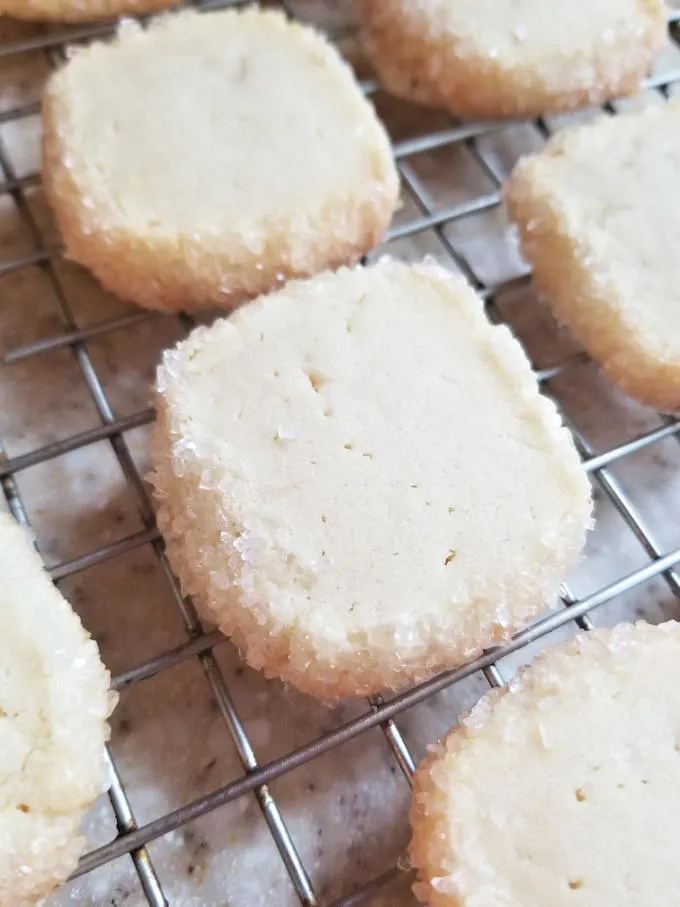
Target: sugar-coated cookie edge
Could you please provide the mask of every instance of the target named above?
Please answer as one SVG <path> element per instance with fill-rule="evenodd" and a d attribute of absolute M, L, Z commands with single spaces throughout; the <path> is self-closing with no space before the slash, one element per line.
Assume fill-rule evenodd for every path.
<path fill-rule="evenodd" d="M 181 439 L 172 425 L 171 412 L 165 396 L 166 366 L 159 366 L 156 400 L 158 416 L 152 435 L 153 482 L 158 503 L 158 521 L 166 542 L 169 559 L 186 592 L 192 595 L 203 614 L 212 622 L 217 623 L 239 648 L 247 662 L 270 677 L 278 677 L 304 691 L 329 701 L 345 696 L 363 696 L 427 679 L 439 670 L 459 664 L 481 653 L 485 646 L 507 642 L 514 632 L 539 613 L 545 602 L 557 592 L 557 585 L 579 556 L 589 524 L 589 513 L 577 520 L 576 507 L 565 525 L 565 538 L 570 538 L 562 551 L 556 553 L 554 583 L 542 584 L 530 601 L 517 602 L 507 625 L 497 623 L 496 602 L 490 602 L 488 620 L 453 650 L 450 644 L 431 639 L 428 658 L 420 657 L 417 664 L 408 664 L 393 655 L 378 652 L 364 653 L 362 667 L 366 674 L 360 686 L 352 669 L 341 670 L 332 682 L 317 678 L 307 662 L 298 664 L 290 655 L 291 649 L 289 635 L 275 630 L 273 617 L 270 626 L 263 626 L 240 602 L 237 594 L 220 592 L 219 601 L 211 600 L 214 592 L 206 582 L 203 570 L 197 568 L 184 550 L 188 529 L 172 532 L 175 519 L 191 519 L 192 510 L 183 495 L 187 472 L 180 481 L 173 466 L 173 451 Z M 551 455 L 562 460 L 565 480 L 576 484 L 577 469 L 585 509 L 590 510 L 590 497 L 586 476 L 581 474 L 571 437 L 562 424 L 554 404 L 539 393 L 524 351 L 505 326 L 492 326 L 487 320 L 480 301 L 468 283 L 432 262 L 408 266 L 384 256 L 374 268 L 412 268 L 425 279 L 444 280 L 454 295 L 462 296 L 473 333 L 484 328 L 487 352 L 494 355 L 497 367 L 505 370 L 543 427 L 551 446 Z M 181 355 L 189 357 L 208 329 L 200 327 L 177 347 Z M 266 654 L 254 661 L 249 652 L 249 640 L 256 639 L 259 651 L 266 644 Z M 295 294 L 296 282 L 286 286 L 286 295 Z M 200 469 L 192 481 L 198 487 L 200 483 Z M 234 317 L 247 316 L 250 305 Z M 173 358 L 172 369 L 176 371 L 179 363 Z"/>
<path fill-rule="evenodd" d="M 463 118 L 525 117 L 598 105 L 614 98 L 634 94 L 649 71 L 654 57 L 666 41 L 667 29 L 663 4 L 657 0 L 644 0 L 648 15 L 640 17 L 643 34 L 618 49 L 603 39 L 595 51 L 580 61 L 565 60 L 559 79 L 549 84 L 530 62 L 522 66 L 505 65 L 502 58 L 491 59 L 481 48 L 477 54 L 467 48 L 465 55 L 456 53 L 451 37 L 437 28 L 435 0 L 423 5 L 410 4 L 405 0 L 355 0 L 360 17 L 362 41 L 383 87 L 397 97 L 448 111 Z"/>
<path fill-rule="evenodd" d="M 0 14 L 27 21 L 43 21 L 75 23 L 112 19 L 124 15 L 142 15 L 161 11 L 178 5 L 182 0 L 0 0 Z"/>
<path fill-rule="evenodd" d="M 412 889 L 419 900 L 434 907 L 468 907 L 469 902 L 464 895 L 437 890 L 431 883 L 442 874 L 441 867 L 432 863 L 430 857 L 430 844 L 435 840 L 442 842 L 446 833 L 446 811 L 441 809 L 441 794 L 432 777 L 433 769 L 445 760 L 453 759 L 477 740 L 493 717 L 500 702 L 508 696 L 517 697 L 537 695 L 547 686 L 554 692 L 555 674 L 553 663 L 557 658 L 568 665 L 572 672 L 581 656 L 598 657 L 601 653 L 608 657 L 641 644 L 667 642 L 676 646 L 680 655 L 680 623 L 673 620 L 656 626 L 640 620 L 634 624 L 623 623 L 611 628 L 600 628 L 587 632 L 580 632 L 565 642 L 554 645 L 545 650 L 530 664 L 520 669 L 516 677 L 506 687 L 488 690 L 471 709 L 460 716 L 458 723 L 433 746 L 417 768 L 413 780 L 410 814 L 412 838 L 409 850 L 411 864 L 419 876 Z M 455 856 L 449 849 L 447 857 Z"/>
<path fill-rule="evenodd" d="M 511 217 L 518 229 L 522 250 L 532 267 L 534 285 L 549 304 L 559 323 L 568 327 L 610 379 L 638 401 L 663 411 L 672 412 L 680 409 L 680 362 L 674 359 L 662 361 L 642 345 L 638 336 L 617 315 L 617 306 L 625 307 L 625 301 L 613 297 L 611 287 L 593 279 L 590 270 L 583 263 L 577 240 L 568 227 L 559 205 L 559 199 L 551 196 L 549 167 L 551 156 L 568 154 L 573 137 L 579 140 L 584 136 L 606 141 L 609 129 L 623 119 L 638 122 L 643 130 L 656 118 L 670 111 L 680 116 L 680 101 L 672 101 L 663 106 L 651 105 L 639 111 L 614 117 L 603 116 L 590 123 L 558 133 L 538 152 L 520 159 L 504 188 L 504 198 Z"/>
<path fill-rule="evenodd" d="M 3 569 L 3 582 L 13 584 L 3 589 L 10 603 L 18 604 L 22 597 L 31 594 L 18 620 L 26 633 L 39 620 L 38 650 L 49 651 L 51 670 L 58 670 L 59 683 L 54 684 L 47 706 L 69 720 L 79 715 L 93 736 L 84 742 L 82 733 L 70 742 L 69 764 L 64 769 L 64 788 L 53 792 L 53 809 L 19 809 L 12 815 L 12 776 L 5 778 L 6 805 L 3 814 L 3 837 L 9 836 L 13 846 L 2 855 L 3 873 L 0 879 L 0 901 L 14 907 L 33 907 L 60 885 L 74 869 L 87 844 L 79 829 L 83 816 L 96 797 L 107 789 L 109 780 L 103 749 L 110 732 L 107 721 L 119 697 L 109 689 L 110 674 L 101 662 L 97 646 L 68 602 L 53 585 L 38 554 L 33 549 L 30 534 L 8 514 L 0 511 L 0 534 L 5 555 L 12 558 L 12 564 Z M 56 738 L 53 745 L 61 756 L 65 748 L 64 723 L 54 724 L 54 717 L 44 715 L 43 720 L 52 723 Z M 69 689 L 63 689 L 64 670 L 70 677 Z M 47 664 L 41 661 L 40 668 L 44 672 Z"/>
<path fill-rule="evenodd" d="M 43 170 L 46 195 L 55 214 L 65 242 L 66 256 L 88 268 L 107 289 L 144 307 L 164 311 L 192 311 L 203 308 L 229 308 L 274 289 L 289 279 L 308 276 L 354 262 L 382 240 L 398 202 L 399 181 L 387 136 L 369 101 L 363 97 L 348 65 L 331 45 L 310 27 L 288 21 L 280 12 L 231 9 L 213 13 L 182 12 L 162 17 L 144 32 L 128 24 L 111 43 L 95 44 L 81 51 L 50 79 L 43 100 Z M 306 236 L 288 226 L 286 220 L 278 216 L 264 226 L 261 252 L 237 243 L 233 233 L 226 235 L 183 233 L 167 236 L 141 232 L 124 223 L 104 224 L 88 186 L 79 184 L 78 151 L 68 143 L 68 106 L 75 79 L 96 63 L 97 54 L 113 52 L 121 43 L 130 40 L 152 41 L 158 30 L 175 27 L 198 16 L 259 18 L 262 28 L 287 31 L 289 39 L 322 53 L 337 82 L 338 92 L 356 92 L 357 114 L 371 132 L 365 140 L 380 163 L 380 175 L 345 198 L 329 194 L 323 210 L 311 222 Z"/>

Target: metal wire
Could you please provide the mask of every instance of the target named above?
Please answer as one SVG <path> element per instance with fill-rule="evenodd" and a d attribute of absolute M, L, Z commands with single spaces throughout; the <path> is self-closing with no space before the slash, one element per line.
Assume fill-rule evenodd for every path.
<path fill-rule="evenodd" d="M 57 335 L 8 350 L 3 359 L 9 364 L 56 349 L 70 349 L 99 417 L 100 425 L 14 457 L 6 457 L 0 443 L 0 485 L 16 519 L 28 522 L 14 477 L 21 471 L 106 439 L 109 443 L 135 500 L 144 528 L 120 540 L 95 549 L 49 570 L 55 582 L 144 545 L 152 546 L 185 625 L 187 640 L 112 678 L 115 690 L 135 685 L 192 657 L 199 661 L 244 769 L 243 776 L 142 826 L 137 825 L 113 759 L 107 752 L 112 781 L 110 797 L 120 833 L 114 840 L 82 857 L 74 878 L 127 854 L 132 858 L 148 903 L 157 907 L 168 903 L 145 847 L 154 840 L 244 795 L 255 795 L 301 904 L 311 907 L 320 903 L 281 813 L 268 787 L 273 780 L 379 726 L 408 782 L 416 763 L 394 718 L 479 670 L 493 687 L 504 683 L 497 661 L 573 621 L 582 629 L 591 629 L 590 611 L 658 577 L 663 577 L 674 595 L 680 595 L 680 582 L 675 567 L 680 564 L 680 548 L 666 553 L 609 468 L 612 464 L 670 438 L 680 441 L 680 422 L 664 416 L 662 426 L 595 455 L 584 435 L 569 425 L 588 471 L 621 515 L 650 559 L 649 563 L 580 600 L 563 587 L 561 608 L 524 629 L 507 645 L 387 700 L 373 696 L 365 713 L 273 761 L 260 764 L 212 650 L 224 640 L 216 630 L 206 634 L 190 601 L 183 598 L 167 561 L 149 498 L 127 444 L 126 433 L 153 420 L 153 411 L 146 409 L 121 418 L 112 408 L 84 343 L 93 337 L 127 329 L 159 315 L 143 312 L 111 319 L 83 328 L 77 326 L 69 300 L 53 265 L 62 249 L 45 245 L 24 193 L 41 183 L 38 172 L 18 177 L 0 140 L 0 193 L 11 196 L 34 247 L 29 253 L 0 261 L 0 277 L 34 266 L 44 273 L 63 326 Z M 495 209 L 500 203 L 500 183 L 475 144 L 478 139 L 510 124 L 468 122 L 394 143 L 394 151 L 404 185 L 420 214 L 389 231 L 388 242 L 432 230 L 455 266 L 464 273 L 486 301 L 492 318 L 499 319 L 496 298 L 528 281 L 524 276 L 491 286 L 482 281 L 443 228 L 461 219 Z M 409 161 L 414 155 L 464 142 L 482 170 L 492 181 L 494 190 L 457 205 L 434 208 L 426 199 Z M 82 28 L 51 31 L 0 47 L 0 57 L 46 52 L 52 61 L 62 56 L 66 44 L 109 35 L 114 25 L 107 23 Z M 358 907 L 402 872 L 396 866 L 350 894 L 328 903 L 325 907 Z M 585 354 L 578 354 L 536 373 L 548 391 L 554 377 L 583 363 Z M 38 104 L 26 104 L 0 112 L 0 125 L 38 114 Z M 665 92 L 670 84 L 680 81 L 680 70 L 649 78 L 647 86 Z M 192 4 L 203 10 L 242 4 L 245 0 L 206 0 Z M 673 38 L 680 11 L 668 16 Z M 365 92 L 375 92 L 375 82 L 364 82 Z M 290 4 L 281 2 L 290 15 Z"/>

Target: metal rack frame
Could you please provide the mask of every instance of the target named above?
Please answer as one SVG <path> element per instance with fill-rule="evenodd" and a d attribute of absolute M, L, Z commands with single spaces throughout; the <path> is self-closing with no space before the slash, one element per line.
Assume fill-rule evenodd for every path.
<path fill-rule="evenodd" d="M 509 645 L 489 651 L 469 663 L 412 688 L 387 701 L 375 696 L 361 715 L 270 763 L 260 765 L 212 650 L 223 638 L 218 631 L 204 632 L 191 601 L 183 598 L 167 561 L 149 496 L 124 437 L 128 431 L 153 421 L 150 408 L 119 418 L 112 408 L 85 345 L 90 338 L 163 316 L 143 311 L 79 328 L 54 264 L 62 249 L 45 246 L 24 192 L 40 184 L 39 173 L 17 177 L 5 147 L 0 140 L 0 195 L 10 195 L 35 249 L 30 254 L 0 261 L 0 277 L 36 265 L 45 276 L 64 328 L 59 334 L 7 351 L 3 362 L 12 363 L 59 348 L 71 348 L 82 378 L 97 411 L 100 425 L 10 459 L 3 454 L 0 438 L 0 483 L 13 515 L 22 522 L 28 522 L 14 477 L 23 470 L 107 438 L 134 498 L 144 529 L 50 569 L 54 582 L 145 545 L 152 545 L 185 625 L 187 641 L 113 678 L 116 690 L 136 684 L 192 657 L 199 661 L 242 764 L 243 774 L 233 781 L 144 825 L 138 826 L 113 759 L 107 751 L 112 780 L 110 797 L 119 830 L 115 839 L 83 856 L 74 876 L 82 875 L 128 853 L 133 861 L 149 905 L 159 907 L 168 903 L 145 845 L 241 796 L 254 794 L 302 905 L 322 905 L 268 785 L 275 779 L 379 725 L 406 779 L 410 781 L 416 763 L 395 722 L 399 714 L 481 669 L 492 687 L 504 683 L 495 662 L 573 620 L 583 629 L 590 629 L 589 611 L 656 577 L 663 577 L 674 595 L 680 595 L 680 582 L 674 570 L 680 560 L 680 548 L 665 552 L 608 467 L 617 461 L 668 438 L 680 439 L 680 420 L 664 416 L 661 427 L 595 455 L 586 438 L 570 425 L 587 471 L 617 509 L 649 557 L 651 562 L 580 600 L 563 588 L 562 608 L 519 632 Z M 508 124 L 467 123 L 395 143 L 394 150 L 404 186 L 420 215 L 390 230 L 388 241 L 434 230 L 447 253 L 487 302 L 490 317 L 499 318 L 494 302 L 500 294 L 529 279 L 519 278 L 493 286 L 483 285 L 444 232 L 445 226 L 467 216 L 494 209 L 500 204 L 500 183 L 476 148 L 475 140 Z M 464 141 L 495 186 L 492 192 L 462 204 L 434 210 L 420 191 L 407 162 L 415 154 Z M 51 31 L 0 47 L 0 57 L 44 52 L 57 64 L 68 43 L 104 36 L 112 31 L 111 24 Z M 323 907 L 357 907 L 403 870 L 396 867 L 354 892 Z M 536 373 L 544 385 L 583 358 L 583 353 Z M 28 104 L 0 113 L 0 124 L 37 114 L 38 104 Z M 665 93 L 671 83 L 680 82 L 680 70 L 647 80 L 647 86 Z M 243 0 L 198 0 L 195 5 L 203 10 L 243 4 Z M 680 12 L 669 16 L 670 37 L 676 41 Z M 363 83 L 367 94 L 377 90 L 374 83 Z M 186 328 L 191 328 L 191 319 L 183 317 Z"/>

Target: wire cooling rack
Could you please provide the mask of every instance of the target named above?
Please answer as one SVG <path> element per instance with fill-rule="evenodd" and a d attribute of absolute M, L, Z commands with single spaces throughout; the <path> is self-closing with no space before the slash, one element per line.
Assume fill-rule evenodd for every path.
<path fill-rule="evenodd" d="M 0 143 L 1 196 L 10 196 L 34 248 L 28 254 L 0 260 L 0 278 L 23 269 L 39 268 L 49 283 L 63 328 L 51 336 L 7 350 L 3 358 L 7 365 L 60 349 L 70 349 L 100 420 L 95 427 L 12 457 L 0 452 L 0 479 L 8 505 L 18 520 L 28 522 L 15 477 L 27 469 L 104 440 L 109 443 L 133 495 L 143 524 L 142 530 L 52 567 L 50 573 L 55 582 L 148 544 L 153 548 L 184 623 L 187 641 L 114 677 L 113 686 L 120 691 L 190 659 L 198 659 L 243 767 L 242 776 L 145 824 L 138 824 L 111 753 L 107 753 L 112 780 L 110 797 L 118 828 L 117 837 L 83 856 L 74 876 L 82 876 L 127 854 L 133 860 L 147 902 L 155 907 L 169 903 L 145 845 L 236 799 L 252 793 L 258 802 L 301 904 L 329 907 L 359 907 L 402 871 L 398 866 L 334 901 L 320 901 L 269 785 L 274 780 L 375 727 L 381 727 L 404 776 L 410 781 L 416 761 L 396 722 L 401 713 L 481 670 L 492 687 L 504 683 L 496 662 L 571 622 L 589 630 L 591 610 L 660 577 L 676 597 L 680 589 L 674 568 L 680 560 L 680 548 L 666 551 L 610 468 L 618 462 L 665 440 L 680 438 L 680 421 L 661 415 L 655 428 L 597 452 L 564 414 L 594 485 L 610 500 L 648 556 L 644 565 L 579 598 L 563 587 L 560 607 L 518 634 L 510 644 L 387 700 L 376 696 L 361 715 L 271 762 L 259 764 L 229 687 L 211 650 L 222 640 L 219 632 L 204 632 L 191 602 L 183 598 L 165 557 L 148 493 L 132 455 L 125 435 L 153 420 L 153 412 L 147 408 L 122 417 L 116 414 L 85 343 L 109 332 L 123 331 L 158 315 L 141 311 L 79 327 L 72 303 L 55 267 L 61 248 L 44 244 L 41 229 L 25 195 L 40 184 L 39 172 L 18 175 L 4 144 Z M 508 124 L 451 123 L 393 143 L 410 214 L 397 220 L 388 237 L 387 245 L 433 233 L 452 266 L 463 273 L 486 300 L 491 318 L 502 318 L 497 302 L 503 294 L 528 282 L 528 274 L 495 283 L 478 275 L 448 229 L 473 216 L 499 209 L 501 178 L 480 149 L 483 139 L 508 128 Z M 420 154 L 464 145 L 492 189 L 450 205 L 427 196 L 411 165 Z M 58 66 L 69 43 L 107 36 L 113 26 L 100 24 L 81 28 L 49 29 L 0 46 L 0 58 L 39 54 Z M 553 381 L 585 357 L 579 352 L 536 372 L 548 394 Z M 645 87 L 665 99 L 680 80 L 680 69 L 650 77 Z M 34 116 L 40 109 L 36 102 L 1 111 L 0 125 Z M 669 14 L 670 41 L 676 43 L 680 13 Z M 201 10 L 242 4 L 234 1 L 196 3 Z M 550 133 L 550 124 L 538 119 L 534 126 L 544 138 Z M 367 80 L 362 85 L 369 95 L 378 92 L 375 84 Z M 290 15 L 294 3 L 282 4 Z"/>

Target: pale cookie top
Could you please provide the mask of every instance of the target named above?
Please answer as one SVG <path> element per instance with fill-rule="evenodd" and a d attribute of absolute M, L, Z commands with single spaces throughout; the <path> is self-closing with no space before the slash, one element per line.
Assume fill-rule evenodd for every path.
<path fill-rule="evenodd" d="M 97 647 L 44 571 L 26 532 L 5 514 L 0 514 L 0 615 L 3 631 L 0 640 L 0 867 L 0 903 L 23 904 L 22 897 L 49 892 L 54 879 L 64 878 L 73 868 L 84 843 L 76 834 L 82 814 L 104 787 L 103 748 L 107 734 L 105 722 L 116 698 L 108 692 L 109 675 L 100 662 Z"/>
<path fill-rule="evenodd" d="M 197 232 L 224 236 L 233 228 L 235 244 L 260 252 L 265 222 L 305 232 L 309 218 L 333 217 L 333 200 L 369 185 L 380 194 L 387 184 L 392 194 L 396 180 L 387 138 L 349 69 L 334 48 L 312 29 L 288 22 L 281 13 L 252 10 L 201 14 L 188 12 L 160 19 L 146 30 L 129 22 L 112 44 L 99 43 L 77 53 L 49 84 L 51 128 L 57 132 L 61 157 L 91 214 L 90 228 L 123 226 L 153 238 Z"/>
<path fill-rule="evenodd" d="M 566 644 L 547 651 L 505 691 L 489 693 L 417 772 L 412 813 L 414 830 L 413 859 L 431 882 L 416 889 L 431 907 L 472 907 L 495 904 L 511 907 L 666 907 L 680 898 L 680 869 L 676 849 L 680 796 L 680 625 L 670 623 L 655 627 L 641 623 L 581 634 Z"/>
<path fill-rule="evenodd" d="M 545 77 L 550 78 L 549 62 L 556 57 L 579 60 L 592 48 L 609 45 L 614 53 L 613 66 L 618 70 L 622 64 L 616 55 L 616 44 L 621 41 L 629 42 L 631 38 L 647 40 L 651 27 L 655 32 L 663 13 L 663 3 L 658 0 L 577 0 L 557 4 L 536 0 L 423 0 L 413 4 L 392 0 L 416 26 L 427 23 L 428 31 L 433 38 L 447 36 L 455 41 L 456 55 L 464 59 L 468 54 L 476 57 L 485 52 L 491 62 L 500 59 L 507 65 L 546 64 Z M 583 72 L 584 81 L 593 81 L 593 72 Z"/>
<path fill-rule="evenodd" d="M 506 328 L 490 326 L 480 301 L 466 283 L 433 264 L 407 266 L 385 258 L 374 268 L 347 270 L 292 284 L 208 328 L 199 328 L 174 351 L 167 352 L 158 376 L 166 429 L 172 438 L 173 468 L 196 517 L 196 532 L 212 537 L 211 525 L 222 531 L 222 566 L 211 560 L 210 582 L 216 590 L 236 587 L 248 609 L 279 627 L 289 626 L 315 649 L 315 658 L 334 663 L 350 650 L 384 664 L 384 684 L 394 682 L 403 664 L 405 676 L 417 676 L 474 651 L 540 609 L 542 596 L 552 594 L 582 545 L 590 507 L 588 484 L 568 435 L 551 403 L 541 397 L 525 356 Z"/>
<path fill-rule="evenodd" d="M 591 305 L 591 318 L 600 331 L 627 330 L 633 346 L 661 361 L 676 362 L 680 354 L 680 289 L 676 272 L 680 227 L 680 103 L 673 102 L 631 114 L 601 118 L 591 124 L 557 134 L 542 151 L 518 163 L 508 188 L 511 203 L 523 225 L 525 242 L 531 255 L 531 234 L 556 234 L 568 236 L 573 252 L 570 274 L 574 280 L 577 266 L 582 273 L 583 289 L 598 302 Z M 535 260 L 536 269 L 560 266 L 560 262 Z M 575 292 L 574 305 L 579 301 Z"/>

